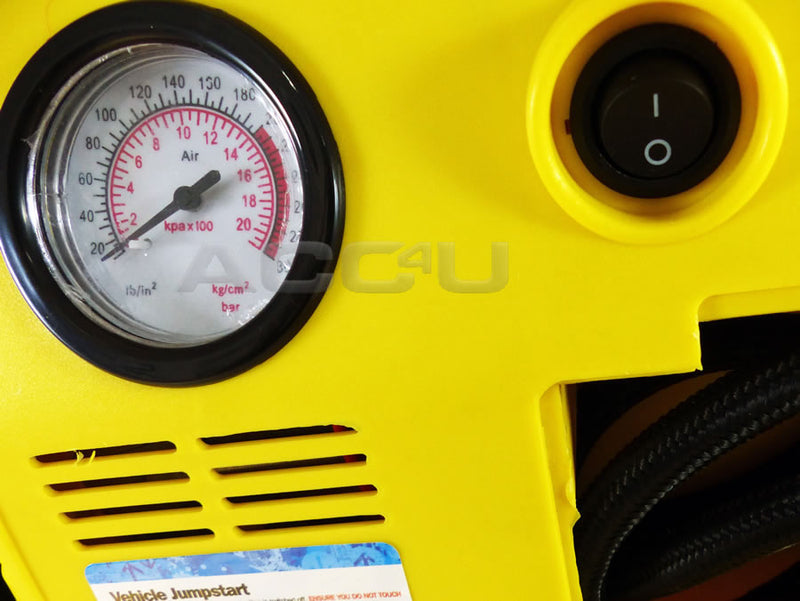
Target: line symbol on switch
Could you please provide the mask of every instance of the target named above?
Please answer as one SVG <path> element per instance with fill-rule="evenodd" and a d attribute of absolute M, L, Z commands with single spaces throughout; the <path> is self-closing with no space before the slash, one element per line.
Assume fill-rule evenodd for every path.
<path fill-rule="evenodd" d="M 660 114 L 659 98 L 659 94 L 654 92 L 653 97 L 653 112 L 654 118 L 659 118 Z"/>

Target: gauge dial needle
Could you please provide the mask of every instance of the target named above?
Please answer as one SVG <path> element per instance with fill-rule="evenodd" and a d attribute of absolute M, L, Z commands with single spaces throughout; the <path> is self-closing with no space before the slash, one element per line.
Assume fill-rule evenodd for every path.
<path fill-rule="evenodd" d="M 202 200 L 201 195 L 221 180 L 220 172 L 216 170 L 211 170 L 191 186 L 181 186 L 175 190 L 172 201 L 128 236 L 119 242 L 101 258 L 102 262 L 110 258 L 118 256 L 125 252 L 128 241 L 137 239 L 179 210 L 195 211 L 200 208 Z"/>

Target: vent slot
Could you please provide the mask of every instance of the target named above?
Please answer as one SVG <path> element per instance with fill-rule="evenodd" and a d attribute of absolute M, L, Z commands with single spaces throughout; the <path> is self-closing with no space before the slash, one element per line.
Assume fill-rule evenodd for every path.
<path fill-rule="evenodd" d="M 348 464 L 362 464 L 366 462 L 366 455 L 362 454 L 348 455 L 278 462 L 214 468 L 214 472 L 220 475 L 226 476 L 269 471 L 295 469 L 313 467 Z"/>
<path fill-rule="evenodd" d="M 346 426 L 336 425 L 326 425 L 322 426 L 300 427 L 281 429 L 248 432 L 222 436 L 199 438 L 204 444 L 211 446 L 215 446 L 233 444 L 245 442 L 261 441 L 308 436 L 354 432 L 354 429 Z"/>
<path fill-rule="evenodd" d="M 377 488 L 372 485 L 361 485 L 357 486 L 339 487 L 320 489 L 277 493 L 259 494 L 230 497 L 226 497 L 226 500 L 234 504 L 242 504 L 283 500 L 332 496 L 348 494 L 354 494 L 373 493 L 377 492 Z"/>
<path fill-rule="evenodd" d="M 99 517 L 142 513 L 162 511 L 167 511 L 187 509 L 202 509 L 202 504 L 196 501 L 185 501 L 183 502 L 174 502 L 153 504 L 116 507 L 87 510 L 65 512 L 64 515 L 70 519 L 76 520 Z"/>
<path fill-rule="evenodd" d="M 87 489 L 119 486 L 133 484 L 139 484 L 170 481 L 184 481 L 189 480 L 188 474 L 181 472 L 174 472 L 172 473 L 150 474 L 134 476 L 75 481 L 50 484 L 49 487 L 56 492 L 66 492 Z"/>
<path fill-rule="evenodd" d="M 77 540 L 81 545 L 89 547 L 104 545 L 122 544 L 185 538 L 209 536 L 214 536 L 214 532 L 209 529 L 196 529 L 190 530 L 150 533 L 83 539 Z"/>
<path fill-rule="evenodd" d="M 239 530 L 246 532 L 255 532 L 318 526 L 351 524 L 362 523 L 381 523 L 385 522 L 385 517 L 381 515 L 357 515 L 355 516 L 348 516 L 325 518 L 259 524 L 243 525 L 238 526 Z"/>
<path fill-rule="evenodd" d="M 134 454 L 140 454 L 160 452 L 174 452 L 176 449 L 176 444 L 168 441 L 157 442 L 84 449 L 45 454 L 35 456 L 35 460 L 43 464 L 49 464 L 65 462 L 75 462 L 87 459 L 106 457 L 122 456 Z"/>

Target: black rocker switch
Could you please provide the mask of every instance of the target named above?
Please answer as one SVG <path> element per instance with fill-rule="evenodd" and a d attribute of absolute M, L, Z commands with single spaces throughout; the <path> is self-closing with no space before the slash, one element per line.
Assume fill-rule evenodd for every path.
<path fill-rule="evenodd" d="M 603 150 L 611 162 L 620 170 L 639 178 L 661 178 L 679 173 L 695 162 L 702 154 L 709 142 L 714 128 L 714 109 L 711 91 L 696 65 L 678 55 L 664 56 L 659 53 L 644 53 L 627 62 L 614 72 L 600 92 L 598 110 L 599 135 Z"/>
<path fill-rule="evenodd" d="M 628 195 L 647 198 L 665 197 L 689 189 L 713 172 L 729 151 L 738 129 L 741 103 L 738 83 L 728 60 L 711 41 L 692 30 L 672 25 L 658 24 L 639 27 L 621 34 L 602 47 L 589 61 L 578 79 L 570 108 L 571 131 L 578 153 L 591 172 L 601 181 L 611 188 Z"/>

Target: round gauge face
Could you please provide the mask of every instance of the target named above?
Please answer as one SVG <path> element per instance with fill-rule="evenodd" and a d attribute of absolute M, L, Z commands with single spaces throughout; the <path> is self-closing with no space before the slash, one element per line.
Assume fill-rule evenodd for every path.
<path fill-rule="evenodd" d="M 292 138 L 291 126 L 261 84 L 248 74 L 207 54 L 172 44 L 134 44 L 98 57 L 56 104 L 42 147 L 41 159 L 30 176 L 29 212 L 42 214 L 42 251 L 51 254 L 64 288 L 76 291 L 89 317 L 147 343 L 175 346 L 201 344 L 233 332 L 259 314 L 277 292 L 291 267 L 301 238 L 304 198 L 298 151 Z"/>
<path fill-rule="evenodd" d="M 0 119 L 13 133 L 0 150 L 0 159 L 10 163 L 7 188 L 13 201 L 0 219 L 3 247 L 21 290 L 42 319 L 64 342 L 96 364 L 127 377 L 173 384 L 212 380 L 246 368 L 275 351 L 302 325 L 321 296 L 341 242 L 342 182 L 336 146 L 321 110 L 303 78 L 277 49 L 252 30 L 221 13 L 191 4 L 130 2 L 92 13 L 57 36 L 31 61 L 8 95 Z M 14 136 L 25 140 L 27 161 L 15 161 Z M 21 111 L 17 104 L 34 105 L 33 110 Z"/>

